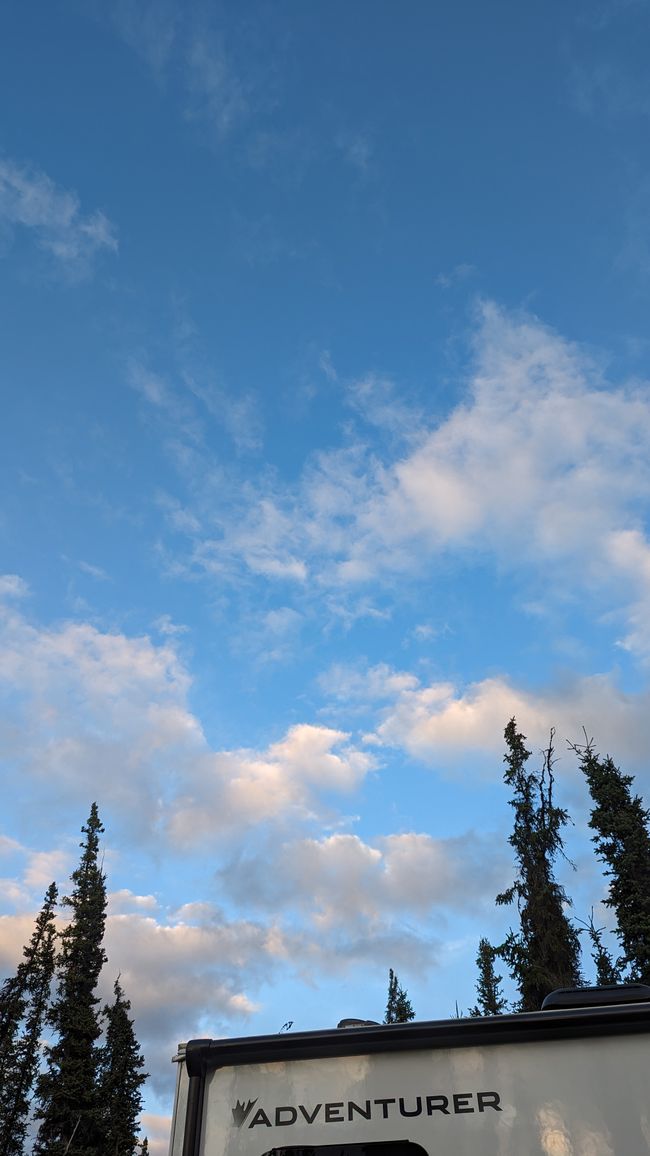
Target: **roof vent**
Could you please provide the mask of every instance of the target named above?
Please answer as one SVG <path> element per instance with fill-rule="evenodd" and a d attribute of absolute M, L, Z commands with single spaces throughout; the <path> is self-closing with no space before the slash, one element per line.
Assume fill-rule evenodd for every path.
<path fill-rule="evenodd" d="M 557 1009 L 602 1006 L 627 1003 L 650 1002 L 650 986 L 639 983 L 598 986 L 574 989 L 570 988 L 556 989 L 546 996 L 542 1004 L 542 1010 L 553 1010 Z"/>
<path fill-rule="evenodd" d="M 366 1019 L 352 1018 L 346 1018 L 339 1021 L 336 1028 L 343 1029 L 354 1028 L 368 1026 L 381 1026 L 378 1022 Z"/>

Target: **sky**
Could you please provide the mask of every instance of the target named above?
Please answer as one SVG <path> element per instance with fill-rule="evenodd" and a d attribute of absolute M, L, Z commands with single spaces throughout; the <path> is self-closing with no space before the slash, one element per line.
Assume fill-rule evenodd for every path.
<path fill-rule="evenodd" d="M 420 1018 L 446 1017 L 473 1004 L 478 937 L 499 941 L 517 917 L 493 900 L 513 880 L 508 795 L 502 781 L 503 729 L 514 714 L 536 760 L 556 727 L 556 792 L 573 819 L 559 876 L 574 900 L 574 918 L 611 925 L 600 868 L 589 849 L 589 801 L 568 744 L 588 736 L 630 773 L 647 801 L 650 728 L 650 338 L 649 6 L 646 0 L 494 0 L 327 1 L 38 0 L 4 6 L 0 18 L 0 722 L 4 797 L 0 825 L 0 975 L 14 969 L 49 882 L 65 890 L 92 800 L 99 802 L 108 888 L 106 998 L 119 971 L 149 1068 L 145 1123 L 154 1156 L 166 1152 L 174 1073 L 171 1061 L 178 1040 L 329 1027 L 345 1016 L 383 1018 L 389 966 L 396 969 Z"/>

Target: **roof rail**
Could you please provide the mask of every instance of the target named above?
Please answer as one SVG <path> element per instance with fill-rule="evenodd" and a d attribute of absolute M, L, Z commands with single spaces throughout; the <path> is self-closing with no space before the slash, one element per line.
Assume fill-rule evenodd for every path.
<path fill-rule="evenodd" d="M 627 984 L 594 986 L 582 988 L 563 988 L 554 990 L 545 997 L 542 1004 L 542 1010 L 552 1010 L 556 1009 L 601 1006 L 628 1003 L 650 1002 L 650 986 L 642 983 L 629 983 Z"/>

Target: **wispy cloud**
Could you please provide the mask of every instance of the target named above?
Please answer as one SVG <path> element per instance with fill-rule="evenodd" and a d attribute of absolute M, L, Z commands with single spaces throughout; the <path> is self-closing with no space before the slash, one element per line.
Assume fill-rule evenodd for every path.
<path fill-rule="evenodd" d="M 372 138 L 367 134 L 358 132 L 342 131 L 336 137 L 336 145 L 347 162 L 359 173 L 365 176 L 368 172 L 374 149 Z"/>
<path fill-rule="evenodd" d="M 403 442 L 397 452 L 389 437 L 366 444 L 352 432 L 346 445 L 312 454 L 297 484 L 288 485 L 267 468 L 243 487 L 222 485 L 220 502 L 213 486 L 201 481 L 213 473 L 208 454 L 184 458 L 183 467 L 203 529 L 191 534 L 191 567 L 220 576 L 248 574 L 295 581 L 321 598 L 322 591 L 352 591 L 370 583 L 420 576 L 436 557 L 480 555 L 537 582 L 545 574 L 545 597 L 566 597 L 567 589 L 593 598 L 598 614 L 613 611 L 637 619 L 642 605 L 650 604 L 646 566 L 637 572 L 628 564 L 630 539 L 619 536 L 635 532 L 635 551 L 646 549 L 642 518 L 650 500 L 650 402 L 647 389 L 638 382 L 611 386 L 594 358 L 526 313 L 510 314 L 487 301 L 478 308 L 471 366 L 462 400 L 442 420 L 405 406 L 388 380 L 370 374 L 349 388 L 349 401 L 375 428 L 399 430 Z M 637 624 L 621 638 L 634 653 L 650 652 L 650 635 Z"/>
<path fill-rule="evenodd" d="M 114 0 L 113 13 L 114 23 L 125 42 L 145 60 L 156 76 L 162 75 L 170 59 L 178 36 L 181 17 L 181 12 L 175 0 Z"/>
<path fill-rule="evenodd" d="M 258 400 L 251 390 L 235 393 L 214 381 L 212 375 L 200 368 L 194 368 L 192 357 L 180 349 L 177 354 L 178 368 L 175 374 L 164 376 L 154 371 L 143 361 L 134 359 L 128 367 L 128 382 L 165 424 L 165 435 L 178 446 L 179 439 L 195 448 L 203 444 L 207 426 L 210 422 L 226 431 L 237 450 L 246 453 L 255 452 L 261 447 L 263 426 Z"/>
<path fill-rule="evenodd" d="M 99 581 L 110 581 L 112 580 L 110 576 L 103 568 L 83 560 L 80 560 L 78 564 L 81 571 L 91 577 Z"/>
<path fill-rule="evenodd" d="M 21 165 L 4 157 L 0 162 L 0 226 L 11 236 L 15 230 L 22 229 L 32 233 L 38 247 L 50 257 L 54 266 L 69 279 L 75 281 L 83 279 L 90 275 L 98 255 L 103 251 L 116 252 L 118 247 L 115 226 L 100 209 L 86 215 L 82 211 L 77 194 L 57 186 L 46 174 L 35 168 Z"/>
<path fill-rule="evenodd" d="M 247 113 L 248 105 L 241 79 L 235 70 L 220 37 L 205 30 L 192 32 L 186 52 L 187 82 L 189 97 L 187 114 L 190 118 L 203 120 L 221 138 L 225 137 Z"/>
<path fill-rule="evenodd" d="M 171 78 L 179 82 L 183 113 L 188 120 L 200 123 L 214 141 L 223 141 L 248 118 L 252 93 L 257 89 L 254 63 L 250 51 L 238 54 L 226 44 L 224 36 L 216 20 L 198 5 L 178 3 L 174 0 L 161 0 L 155 3 L 150 0 L 114 0 L 111 12 L 113 25 L 127 45 L 145 61 L 157 81 L 164 82 Z"/>
<path fill-rule="evenodd" d="M 629 60 L 626 66 L 612 58 L 588 63 L 576 62 L 571 69 L 569 81 L 569 95 L 573 104 L 579 112 L 589 115 L 605 116 L 613 118 L 636 116 L 647 118 L 650 114 L 650 87 L 645 71 L 635 76 L 630 72 Z"/>
<path fill-rule="evenodd" d="M 440 288 L 447 290 L 454 286 L 465 282 L 476 275 L 477 271 L 476 267 L 470 263 L 463 262 L 458 264 L 448 271 L 437 274 L 435 278 L 435 284 Z"/>

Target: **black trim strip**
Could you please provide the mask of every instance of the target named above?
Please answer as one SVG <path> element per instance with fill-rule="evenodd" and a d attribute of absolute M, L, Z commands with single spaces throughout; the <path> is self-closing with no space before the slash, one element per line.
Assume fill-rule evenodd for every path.
<path fill-rule="evenodd" d="M 458 1019 L 400 1024 L 217 1040 L 194 1040 L 187 1043 L 185 1059 L 189 1076 L 224 1066 L 429 1048 L 483 1046 L 547 1039 L 581 1037 L 638 1032 L 650 1032 L 650 1003 L 639 1003 L 552 1010 L 472 1019 Z"/>
<path fill-rule="evenodd" d="M 183 1141 L 182 1156 L 199 1156 L 200 1137 L 202 1121 L 205 1084 L 206 1066 L 204 1062 L 199 1059 L 199 1063 L 194 1065 L 194 1070 L 189 1073 L 186 1111 Z M 214 1041 L 207 1039 L 193 1041 L 193 1056 L 200 1056 L 202 1047 L 209 1045 Z"/>

